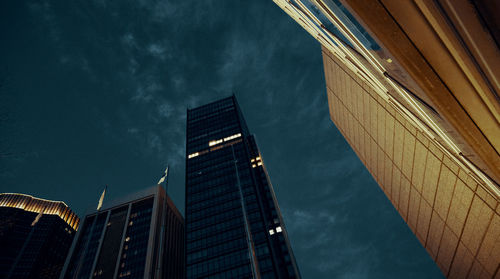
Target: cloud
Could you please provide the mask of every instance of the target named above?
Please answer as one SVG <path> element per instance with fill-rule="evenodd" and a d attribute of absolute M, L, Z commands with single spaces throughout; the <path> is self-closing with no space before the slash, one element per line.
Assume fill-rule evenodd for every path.
<path fill-rule="evenodd" d="M 168 118 L 173 114 L 175 110 L 173 106 L 167 102 L 164 103 L 160 105 L 159 105 L 158 109 L 158 113 L 163 117 Z"/>
<path fill-rule="evenodd" d="M 51 39 L 56 43 L 61 43 L 61 32 L 57 20 L 57 18 L 54 12 L 52 5 L 49 1 L 42 1 L 38 2 L 32 2 L 27 4 L 32 13 L 39 17 L 43 20 L 44 24 L 48 26 L 48 34 Z"/>
<path fill-rule="evenodd" d="M 147 140 L 148 146 L 151 150 L 158 152 L 160 152 L 163 150 L 163 146 L 162 141 L 159 135 L 151 133 L 150 133 Z"/>
<path fill-rule="evenodd" d="M 129 134 L 136 134 L 140 131 L 136 128 L 128 128 L 127 131 Z"/>
<path fill-rule="evenodd" d="M 163 90 L 163 86 L 159 83 L 155 81 L 152 81 L 152 82 L 145 84 L 140 83 L 137 85 L 138 87 L 134 96 L 132 96 L 131 100 L 138 102 L 143 102 L 147 103 L 151 102 L 154 98 L 154 95 L 160 91 Z"/>
<path fill-rule="evenodd" d="M 164 60 L 166 57 L 166 48 L 165 46 L 158 43 L 153 43 L 155 44 L 151 44 L 147 47 L 147 51 L 149 52 L 149 54 L 156 58 Z"/>
<path fill-rule="evenodd" d="M 313 210 L 295 209 L 293 213 L 287 220 L 287 229 L 294 232 L 294 247 L 296 251 L 300 251 L 307 254 L 315 254 L 315 264 L 311 266 L 321 273 L 330 273 L 331 278 L 366 278 L 370 273 L 370 266 L 366 263 L 374 261 L 369 258 L 376 255 L 370 245 L 363 245 L 356 240 L 355 236 L 341 229 L 352 221 L 346 216 L 338 216 L 339 213 L 332 214 L 331 210 Z"/>
<path fill-rule="evenodd" d="M 125 33 L 121 38 L 122 43 L 127 47 L 130 48 L 136 48 L 138 47 L 136 42 L 135 37 L 132 33 Z"/>

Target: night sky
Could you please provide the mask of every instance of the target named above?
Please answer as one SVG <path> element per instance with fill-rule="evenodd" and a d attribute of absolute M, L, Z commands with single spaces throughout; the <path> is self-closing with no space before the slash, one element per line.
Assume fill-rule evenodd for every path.
<path fill-rule="evenodd" d="M 184 212 L 184 187 L 186 110 L 233 94 L 237 97 L 251 132 L 255 134 L 274 187 L 301 273 L 304 278 L 443 278 L 440 272 L 329 118 L 320 44 L 270 0 L 136 1 L 36 1 L 2 0 L 0 7 L 0 192 L 20 192 L 47 199 L 64 201 L 82 217 L 87 208 L 95 207 L 105 184 L 109 185 L 106 199 L 110 200 L 155 184 L 169 163 L 171 167 L 169 193 L 180 210 Z"/>

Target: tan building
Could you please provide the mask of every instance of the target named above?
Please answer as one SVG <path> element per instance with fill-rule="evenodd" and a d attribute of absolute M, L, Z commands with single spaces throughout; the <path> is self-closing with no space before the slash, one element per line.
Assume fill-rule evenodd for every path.
<path fill-rule="evenodd" d="M 500 59 L 498 26 L 492 13 L 496 4 L 486 5 L 487 1 L 475 3 L 463 0 L 447 1 L 379 1 L 293 0 L 274 0 L 279 5 L 322 44 L 325 75 L 330 114 L 333 121 L 404 219 L 445 275 L 450 278 L 500 278 L 500 149 L 499 104 Z"/>

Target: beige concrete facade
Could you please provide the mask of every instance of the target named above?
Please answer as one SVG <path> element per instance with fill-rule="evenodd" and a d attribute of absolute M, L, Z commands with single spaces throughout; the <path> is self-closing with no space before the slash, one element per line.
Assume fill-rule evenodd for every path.
<path fill-rule="evenodd" d="M 479 179 L 448 150 L 422 130 L 418 124 L 391 102 L 377 94 L 372 87 L 363 80 L 327 49 L 323 48 L 324 67 L 330 115 L 332 120 L 411 229 L 446 276 L 450 278 L 500 278 L 500 197 Z"/>

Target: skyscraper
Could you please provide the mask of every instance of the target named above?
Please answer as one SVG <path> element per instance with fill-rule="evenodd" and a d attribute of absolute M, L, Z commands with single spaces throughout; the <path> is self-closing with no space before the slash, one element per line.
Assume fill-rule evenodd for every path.
<path fill-rule="evenodd" d="M 500 278 L 500 98 L 500 55 L 498 25 L 495 12 L 499 5 L 492 1 L 423 1 L 301 0 L 273 0 L 321 43 L 330 115 L 332 120 L 444 274 L 451 278 Z"/>
<path fill-rule="evenodd" d="M 196 108 L 187 110 L 186 187 L 186 234 L 187 278 L 300 278 L 281 213 L 261 155 L 259 151 L 254 137 L 249 131 L 235 97 L 233 96 Z"/>
<path fill-rule="evenodd" d="M 15 194 L 5 193 L 0 195 L 0 278 L 57 278 L 61 271 L 66 257 L 79 223 L 79 217 L 63 202 L 46 200 L 22 194 Z"/>
<path fill-rule="evenodd" d="M 162 186 L 158 185 L 104 205 L 102 210 L 92 210 L 85 218 L 81 227 L 72 245 L 61 275 L 60 279 L 101 278 L 184 278 L 184 231 L 183 218 L 171 200 L 166 194 Z"/>

